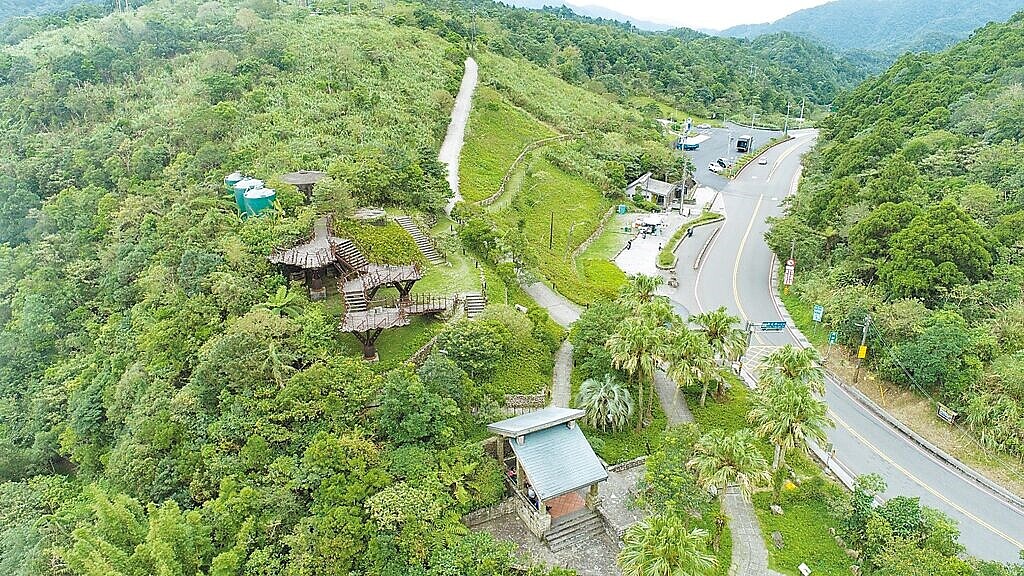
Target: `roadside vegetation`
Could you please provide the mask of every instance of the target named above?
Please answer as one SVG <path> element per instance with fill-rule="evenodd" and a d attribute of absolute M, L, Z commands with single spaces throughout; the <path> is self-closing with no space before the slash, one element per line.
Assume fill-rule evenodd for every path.
<path fill-rule="evenodd" d="M 1004 60 L 1004 54 L 1015 53 L 1024 33 L 1024 21 L 1019 14 L 1007 23 L 988 25 L 968 40 L 940 54 L 902 57 L 886 72 L 836 100 L 835 113 L 822 124 L 820 145 L 808 158 L 805 176 L 784 217 L 776 221 L 766 239 L 780 259 L 788 258 L 794 241 L 798 272 L 794 292 L 806 303 L 824 305 L 823 330 L 837 331 L 839 344 L 858 347 L 866 317 L 870 316 L 867 364 L 884 379 L 958 412 L 958 425 L 968 429 L 987 450 L 1000 451 L 1024 463 L 1024 348 L 1024 260 L 1024 200 L 1019 159 L 1024 141 L 1017 111 L 1023 98 L 1015 78 L 1019 62 Z"/>

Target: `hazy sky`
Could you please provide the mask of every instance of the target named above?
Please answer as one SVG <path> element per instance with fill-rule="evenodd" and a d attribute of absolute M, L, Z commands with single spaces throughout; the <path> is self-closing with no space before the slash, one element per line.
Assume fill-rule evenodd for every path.
<path fill-rule="evenodd" d="M 614 10 L 634 18 L 660 23 L 698 28 L 722 29 L 738 24 L 760 23 L 773 21 L 798 10 L 826 3 L 829 0 L 568 0 L 570 4 L 599 6 Z"/>

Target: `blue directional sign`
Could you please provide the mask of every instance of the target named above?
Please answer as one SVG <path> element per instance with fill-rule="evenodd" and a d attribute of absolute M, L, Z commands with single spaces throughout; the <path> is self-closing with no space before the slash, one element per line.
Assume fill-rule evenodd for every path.
<path fill-rule="evenodd" d="M 823 305 L 814 305 L 813 310 L 813 321 L 817 322 L 821 322 L 823 317 L 824 309 Z"/>
<path fill-rule="evenodd" d="M 782 321 L 765 321 L 761 323 L 760 328 L 761 331 L 783 331 L 786 327 L 786 322 Z"/>

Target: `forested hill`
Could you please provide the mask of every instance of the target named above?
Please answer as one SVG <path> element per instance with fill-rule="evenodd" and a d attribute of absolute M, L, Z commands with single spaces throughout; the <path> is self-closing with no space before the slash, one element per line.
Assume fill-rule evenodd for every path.
<path fill-rule="evenodd" d="M 866 50 L 897 55 L 905 51 L 931 51 L 940 50 L 969 35 L 973 30 L 990 22 L 1002 22 L 1019 10 L 1024 9 L 1024 0 L 980 0 L 969 2 L 958 0 L 836 0 L 819 6 L 801 10 L 772 23 L 736 26 L 723 31 L 722 35 L 748 38 L 768 33 L 789 32 L 812 38 L 838 50 Z"/>
<path fill-rule="evenodd" d="M 31 16 L 59 12 L 80 4 L 99 4 L 104 3 L 104 0 L 6 0 L 0 4 L 0 24 L 11 18 L 21 16 Z"/>
<path fill-rule="evenodd" d="M 865 70 L 816 43 L 787 34 L 775 35 L 752 41 L 716 37 L 685 29 L 654 33 L 640 31 L 628 25 L 595 22 L 564 7 L 539 10 L 512 9 L 488 0 L 468 1 L 479 28 L 479 39 L 501 54 L 521 56 L 550 69 L 569 82 L 622 97 L 633 93 L 672 99 L 679 108 L 703 116 L 753 110 L 785 112 L 786 103 L 804 99 L 823 104 L 830 102 L 839 89 L 850 87 L 867 75 Z M 439 28 L 453 27 L 453 31 L 474 26 L 464 9 L 453 15 L 448 11 L 449 2 L 430 0 L 441 19 L 430 24 Z"/>
<path fill-rule="evenodd" d="M 823 123 L 820 142 L 787 217 L 775 223 L 768 239 L 779 256 L 787 258 L 794 239 L 801 278 L 796 290 L 809 303 L 824 304 L 827 323 L 850 344 L 858 344 L 865 313 L 875 318 L 869 335 L 873 363 L 888 380 L 931 395 L 962 413 L 983 442 L 1019 457 L 1024 456 L 1024 259 L 1024 162 L 1024 13 L 1003 24 L 992 24 L 976 32 L 971 38 L 938 55 L 904 55 L 888 71 L 838 98 L 834 114 Z"/>

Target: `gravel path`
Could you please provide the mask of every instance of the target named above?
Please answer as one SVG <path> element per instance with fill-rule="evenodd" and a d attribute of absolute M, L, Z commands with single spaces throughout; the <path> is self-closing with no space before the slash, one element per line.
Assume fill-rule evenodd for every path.
<path fill-rule="evenodd" d="M 679 390 L 678 386 L 668 377 L 664 371 L 658 369 L 655 374 L 655 386 L 659 399 L 666 414 L 667 420 L 670 426 L 681 424 L 694 422 L 694 418 L 688 407 L 684 396 Z"/>
<path fill-rule="evenodd" d="M 472 96 L 478 81 L 478 65 L 472 57 L 468 57 L 465 62 L 465 71 L 453 109 L 450 123 L 438 157 L 439 162 L 447 165 L 448 171 L 447 179 L 453 194 L 445 209 L 449 215 L 455 204 L 462 199 L 459 189 L 459 160 L 467 126 L 472 103 Z"/>

